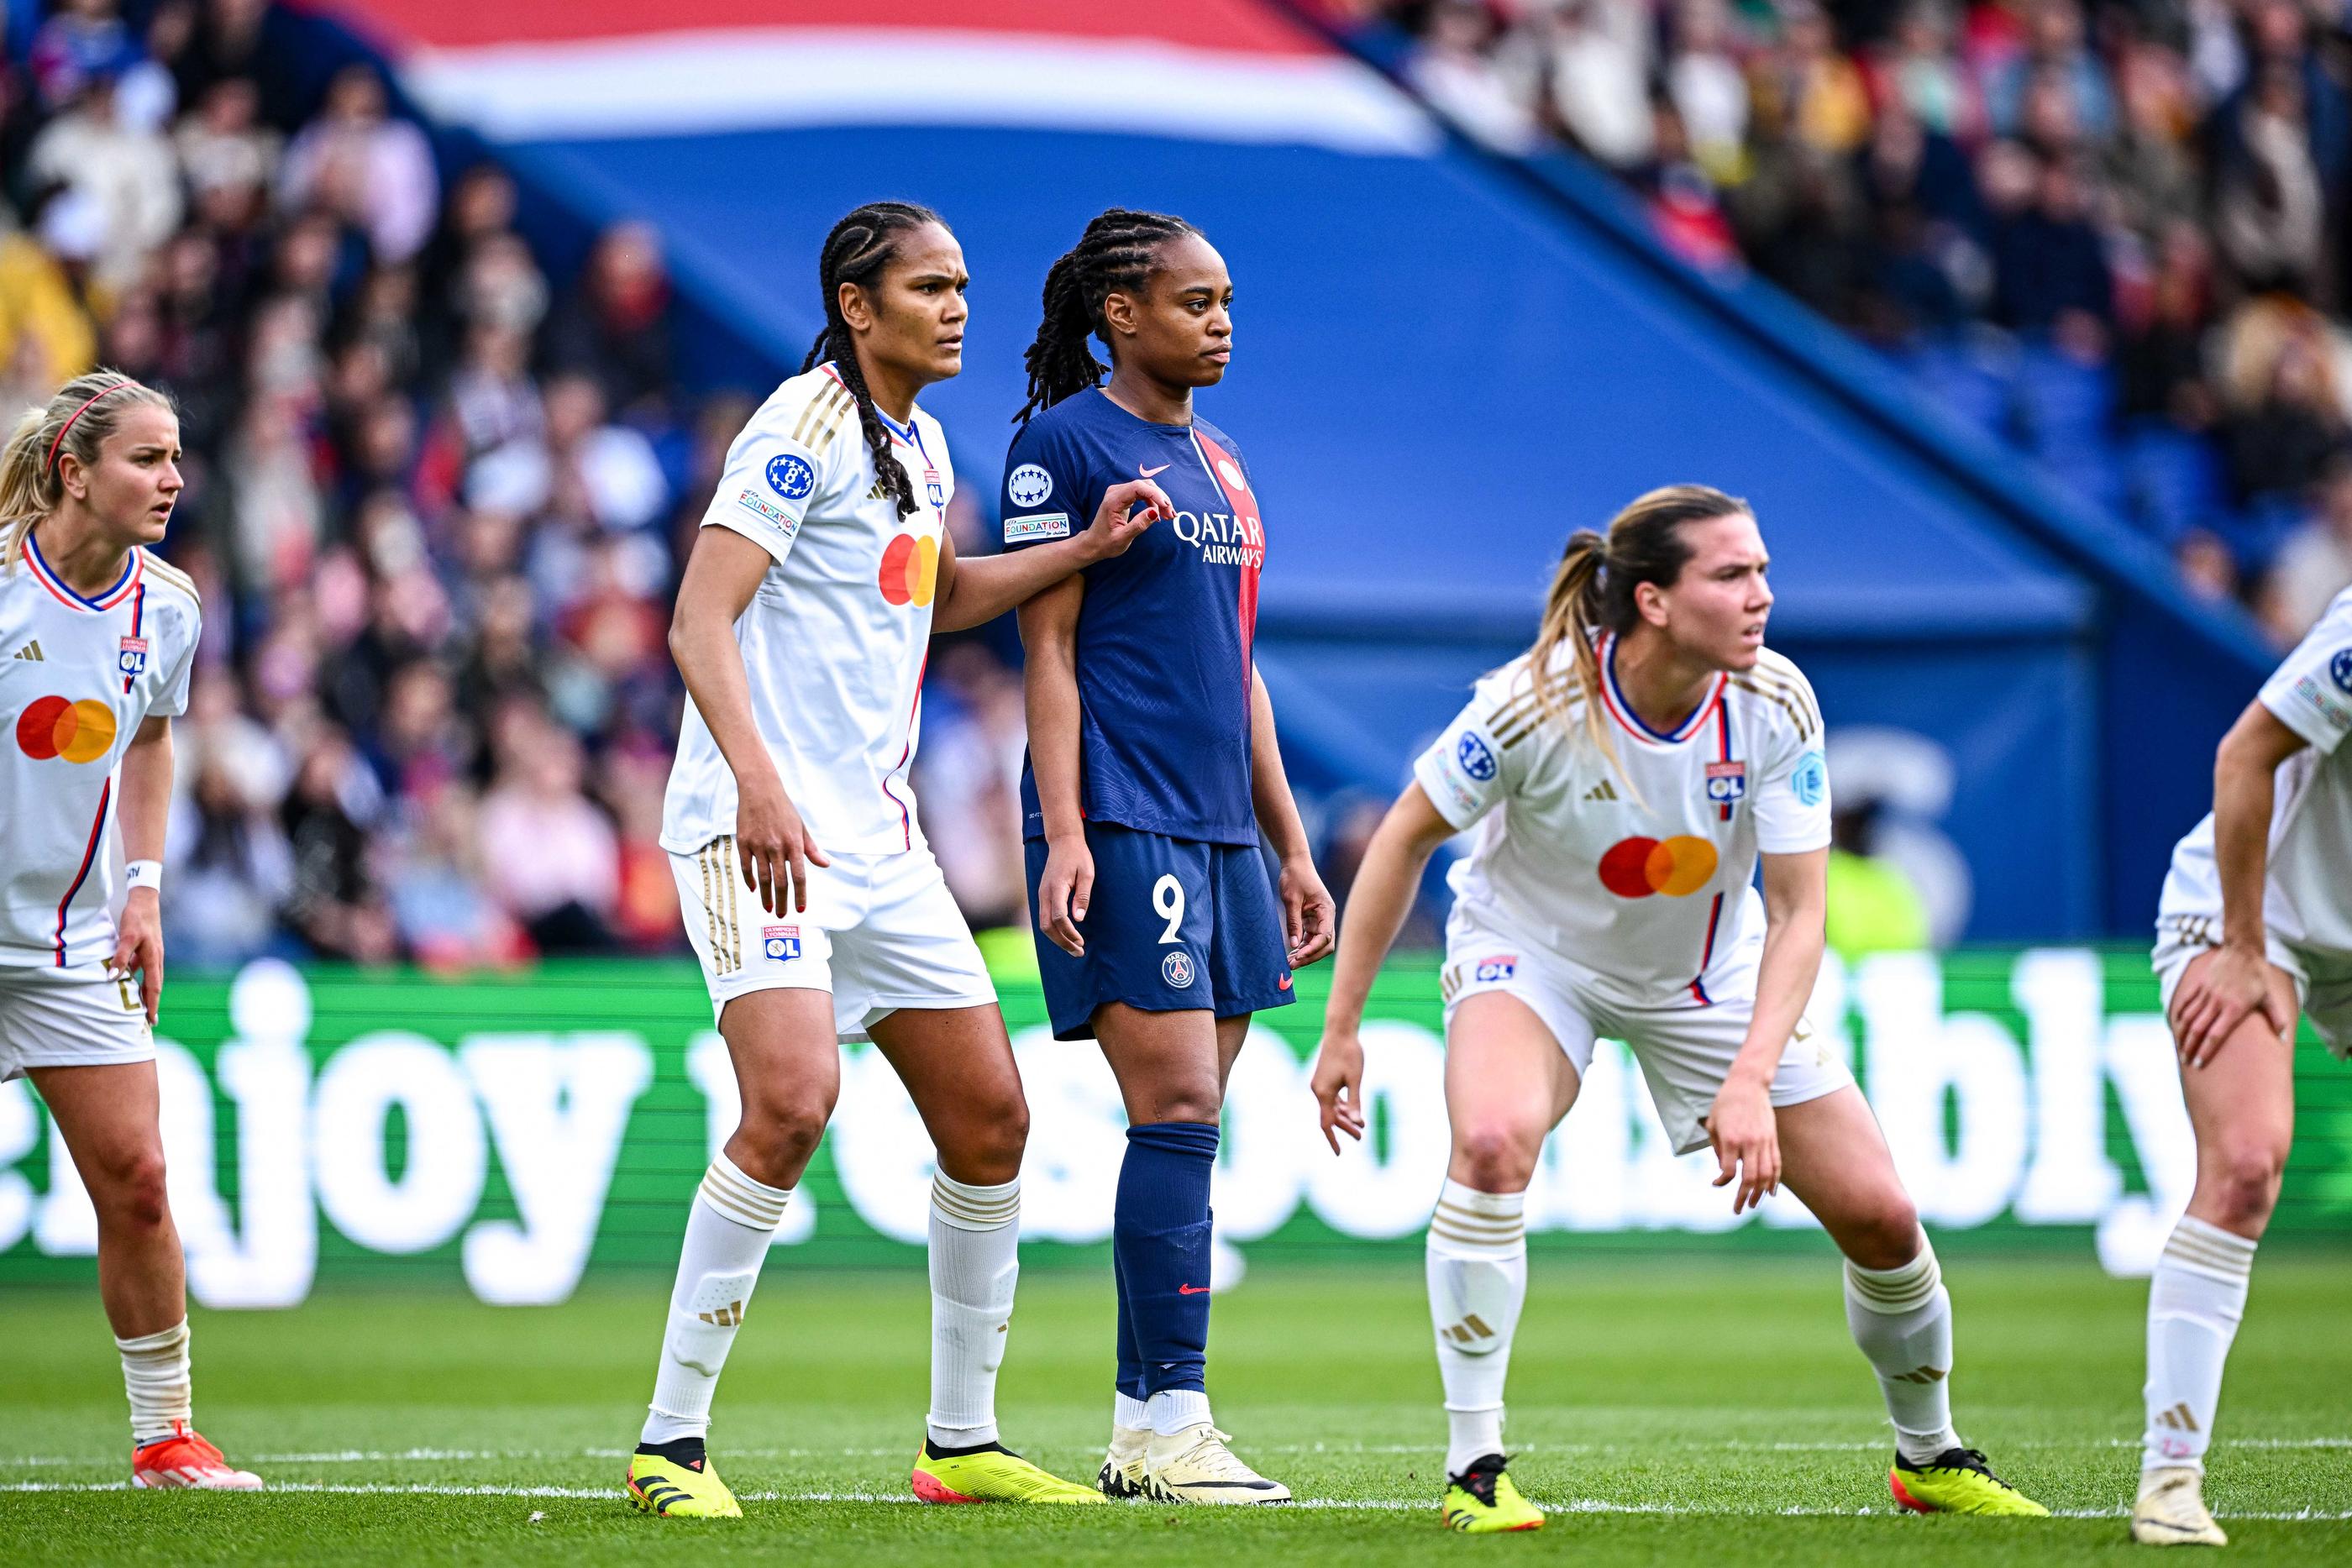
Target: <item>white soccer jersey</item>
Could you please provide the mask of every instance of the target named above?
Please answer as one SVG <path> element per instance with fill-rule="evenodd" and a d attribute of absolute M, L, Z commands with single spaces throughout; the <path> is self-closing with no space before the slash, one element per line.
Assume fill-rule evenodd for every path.
<path fill-rule="evenodd" d="M 880 486 L 852 396 L 829 363 L 781 383 L 736 438 L 701 526 L 723 526 L 761 544 L 774 559 L 734 630 L 748 676 L 753 717 L 790 796 L 817 845 L 827 852 L 875 854 L 908 851 L 921 839 L 908 773 L 918 743 L 921 683 L 952 471 L 941 426 L 918 408 L 908 427 L 891 426 L 893 455 L 911 479 L 918 509 L 903 519 Z M 689 854 L 736 827 L 737 783 L 705 722 L 689 699 L 667 795 L 661 843 L 674 853 Z"/>
<path fill-rule="evenodd" d="M 1451 887 L 1481 923 L 1513 932 L 1589 973 L 1594 988 L 1631 1006 L 1706 1005 L 1718 998 L 1715 981 L 1752 962 L 1764 918 L 1752 882 L 1759 852 L 1796 853 L 1825 848 L 1830 839 L 1830 805 L 1819 708 L 1808 682 L 1791 662 L 1767 650 L 1753 670 L 1720 675 L 1698 708 L 1671 735 L 1649 731 L 1624 701 L 1613 676 L 1613 638 L 1600 643 L 1603 703 L 1620 765 L 1614 768 L 1588 736 L 1564 649 L 1559 657 L 1570 708 L 1567 724 L 1548 720 L 1536 702 L 1526 655 L 1483 678 L 1469 704 L 1415 765 L 1415 777 L 1439 812 L 1458 830 L 1481 824 L 1474 850 L 1452 870 Z"/>
<path fill-rule="evenodd" d="M 185 712 L 201 620 L 197 594 L 188 577 L 143 549 L 134 550 L 120 581 L 97 598 L 82 598 L 58 579 L 27 532 L 12 528 L 0 549 L 0 712 L 8 726 L 0 754 L 0 967 L 61 968 L 110 958 L 115 939 L 110 834 L 120 788 L 119 765 L 125 747 L 149 716 L 175 716 Z"/>
<path fill-rule="evenodd" d="M 2309 743 L 2277 768 L 2268 854 L 2264 919 L 2270 935 L 2291 946 L 2352 956 L 2352 750 L 2341 744 L 2352 728 L 2352 589 L 2340 594 L 2261 689 L 2257 699 L 2283 723 Z M 2221 884 L 2214 859 L 2214 822 L 2210 812 L 2178 845 L 2161 899 L 2168 915 L 2207 918 L 2213 942 L 2220 938 Z"/>

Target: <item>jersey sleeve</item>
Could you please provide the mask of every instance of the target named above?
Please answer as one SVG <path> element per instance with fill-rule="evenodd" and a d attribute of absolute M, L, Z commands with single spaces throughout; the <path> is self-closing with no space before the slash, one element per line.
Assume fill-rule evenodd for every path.
<path fill-rule="evenodd" d="M 723 472 L 700 525 L 724 527 L 757 542 L 780 563 L 787 558 L 813 501 L 830 491 L 839 481 L 842 420 L 835 405 L 843 400 L 820 391 L 813 400 L 772 398 L 730 444 Z"/>
<path fill-rule="evenodd" d="M 198 639 L 196 629 L 192 622 L 184 647 L 149 708 L 149 716 L 173 718 L 185 715 L 190 701 L 194 664 Z"/>
<path fill-rule="evenodd" d="M 1457 831 L 1466 830 L 1485 817 L 1517 784 L 1526 747 L 1508 746 L 1501 737 L 1513 708 L 1509 688 L 1493 678 L 1481 682 L 1470 701 L 1414 763 L 1413 776 L 1440 815 Z"/>
<path fill-rule="evenodd" d="M 1753 810 L 1759 852 L 1770 854 L 1802 853 L 1826 848 L 1831 841 L 1832 805 L 1818 702 L 1803 675 L 1786 664 L 1774 678 L 1783 695 L 1762 705 L 1771 718 Z"/>
<path fill-rule="evenodd" d="M 2339 596 L 2261 689 L 2258 698 L 2270 712 L 2323 755 L 2332 753 L 2352 729 L 2352 591 Z"/>
<path fill-rule="evenodd" d="M 1091 520 L 1080 514 L 1085 508 L 1087 466 L 1076 444 L 1065 433 L 1034 420 L 1016 435 L 1008 452 L 1000 497 L 1003 548 L 1008 551 L 1066 538 Z"/>

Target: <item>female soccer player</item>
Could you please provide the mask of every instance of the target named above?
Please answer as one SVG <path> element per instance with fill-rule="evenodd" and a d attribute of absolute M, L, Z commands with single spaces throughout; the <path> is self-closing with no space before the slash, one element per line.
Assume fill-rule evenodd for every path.
<path fill-rule="evenodd" d="M 1031 395 L 1006 463 L 1003 513 L 1008 549 L 1043 549 L 1138 476 L 1160 481 L 1173 515 L 1124 556 L 1066 580 L 1021 608 L 1031 754 L 1023 782 L 1028 873 L 1045 991 L 1058 1040 L 1097 1038 L 1120 1086 L 1130 1127 L 1115 1203 L 1114 1253 L 1118 1301 L 1118 1372 L 1112 1445 L 1097 1481 L 1108 1495 L 1209 1502 L 1279 1502 L 1290 1494 L 1234 1457 L 1211 1422 L 1204 1377 L 1211 1256 L 1211 1183 L 1224 1085 L 1255 1010 L 1291 1001 L 1291 969 L 1328 953 L 1334 920 L 1281 766 L 1270 703 L 1251 655 L 1265 535 L 1246 465 L 1233 441 L 1194 413 L 1193 391 L 1221 382 L 1232 353 L 1231 281 L 1218 251 L 1181 218 L 1114 209 L 1100 214 L 1048 272 L 1043 323 L 1027 356 Z M 1278 897 L 1259 854 L 1261 826 L 1280 862 Z M 1088 344 L 1096 337 L 1110 350 L 1108 386 Z"/>
<path fill-rule="evenodd" d="M 933 212 L 882 202 L 853 210 L 827 235 L 819 264 L 826 324 L 800 374 L 780 384 L 734 442 L 678 589 L 671 643 L 689 695 L 661 835 L 671 854 L 688 929 L 741 1090 L 741 1122 L 705 1176 L 690 1213 L 649 1416 L 626 1479 L 634 1506 L 669 1516 L 737 1516 L 740 1511 L 705 1453 L 711 1396 L 785 1205 L 829 1118 L 839 1087 L 836 1038 L 871 1039 L 904 1081 L 938 1150 L 929 1248 L 934 1317 L 931 1406 L 911 1485 L 924 1501 L 1099 1502 L 1091 1489 L 1056 1479 L 998 1445 L 992 1397 L 1017 1277 L 1018 1172 L 1026 1137 L 1027 1110 L 991 979 L 919 827 L 907 776 L 917 741 L 924 656 L 931 632 L 980 625 L 1076 570 L 1118 553 L 1166 509 L 1157 487 L 1138 480 L 1107 493 L 1087 528 L 1046 552 L 960 562 L 943 524 L 954 481 L 942 430 L 915 397 L 961 370 L 967 278 L 960 246 Z"/>
<path fill-rule="evenodd" d="M 2293 1133 L 2293 1046 L 2299 1009 L 2336 1056 L 2352 1056 L 2352 752 L 2342 744 L 2352 725 L 2352 591 L 2338 595 L 2224 737 L 2217 752 L 2213 810 L 2178 844 L 2161 896 L 2154 961 L 2175 1037 L 2199 1158 L 2191 1198 L 2160 1257 L 2150 1284 L 2142 1479 L 2131 1525 L 2134 1538 L 2147 1544 L 2227 1543 L 2201 1500 L 2202 1462 L 2212 1435 L 2224 1362 L 2245 1306 L 2253 1254 L 2275 1204 Z"/>
<path fill-rule="evenodd" d="M 1378 965 L 1397 934 L 1429 856 L 1452 835 L 1478 825 L 1476 846 L 1454 872 L 1444 980 L 1452 1157 L 1427 1239 L 1427 1279 L 1450 1427 L 1444 1522 L 1466 1532 L 1536 1529 L 1544 1518 L 1509 1482 L 1501 1442 L 1504 1376 L 1525 1290 L 1524 1196 L 1546 1137 L 1571 1107 L 1599 1034 L 1625 1040 L 1638 1060 L 1678 1153 L 1712 1145 L 1737 1214 L 1788 1184 L 1843 1251 L 1847 1323 L 1880 1378 L 1898 1441 L 1890 1483 L 1898 1502 L 1921 1511 L 2040 1514 L 1953 1431 L 1946 1380 L 1952 1364 L 1949 1296 L 1874 1118 L 1842 1060 L 1804 1018 L 1823 948 L 1829 806 L 1819 706 L 1797 666 L 1765 649 L 1768 554 L 1747 504 L 1705 486 L 1678 486 L 1641 496 L 1601 535 L 1580 530 L 1567 543 L 1532 649 L 1481 681 L 1471 702 L 1426 754 L 1370 843 L 1353 889 L 1314 1081 L 1326 1139 L 1363 1136 L 1361 1012 Z"/>
<path fill-rule="evenodd" d="M 178 420 L 166 396 L 110 370 L 77 377 L 19 421 L 0 456 L 0 710 L 9 726 L 0 761 L 0 1080 L 30 1076 L 97 1210 L 100 1293 L 121 1354 L 131 1415 L 133 1485 L 249 1490 L 262 1485 L 194 1430 L 184 1253 L 168 1206 L 152 1034 L 164 977 L 159 890 L 173 768 L 171 718 L 185 711 L 202 616 L 193 582 L 145 549 L 163 538 L 182 486 Z M 112 915 L 111 840 L 119 827 L 130 884 L 119 924 Z"/>

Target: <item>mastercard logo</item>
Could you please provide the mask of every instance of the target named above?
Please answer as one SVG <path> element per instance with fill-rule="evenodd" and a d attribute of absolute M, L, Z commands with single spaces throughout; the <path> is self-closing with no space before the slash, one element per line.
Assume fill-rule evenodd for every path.
<path fill-rule="evenodd" d="M 893 538 L 883 555 L 878 574 L 878 585 L 885 601 L 894 605 L 929 606 L 933 600 L 938 570 L 938 547 L 931 538 L 902 534 Z"/>
<path fill-rule="evenodd" d="M 93 698 L 72 702 L 54 695 L 38 699 L 23 710 L 15 730 L 19 749 L 37 761 L 58 758 L 79 765 L 98 760 L 108 755 L 117 734 L 117 719 L 111 707 Z"/>
<path fill-rule="evenodd" d="M 1604 853 L 1599 866 L 1600 880 L 1607 890 L 1619 896 L 1631 899 L 1659 894 L 1675 897 L 1687 896 L 1706 885 L 1718 867 L 1716 846 L 1707 839 L 1685 835 L 1661 840 L 1635 836 L 1620 841 Z"/>

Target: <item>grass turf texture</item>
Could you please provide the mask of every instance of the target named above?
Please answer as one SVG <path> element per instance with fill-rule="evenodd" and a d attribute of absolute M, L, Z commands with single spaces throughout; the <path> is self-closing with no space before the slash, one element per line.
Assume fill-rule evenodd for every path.
<path fill-rule="evenodd" d="M 796 1275 L 787 1255 L 772 1262 L 726 1374 L 714 1454 L 750 1517 L 717 1524 L 646 1520 L 627 1511 L 616 1487 L 649 1385 L 661 1308 L 658 1287 L 597 1290 L 560 1309 L 500 1311 L 442 1294 L 338 1292 L 287 1314 L 199 1314 L 194 1341 L 201 1426 L 280 1490 L 256 1497 L 28 1488 L 118 1486 L 128 1478 L 122 1393 L 93 1291 L 16 1289 L 0 1301 L 0 1561 L 57 1563 L 372 1562 L 696 1563 L 799 1553 L 826 1563 L 1073 1563 L 1402 1562 L 1482 1552 L 1571 1555 L 1580 1563 L 1727 1560 L 1747 1563 L 1879 1564 L 1895 1552 L 1944 1563 L 2039 1564 L 2131 1556 L 2122 1520 L 2136 1473 L 2145 1291 L 2074 1262 L 1949 1260 L 1960 1331 L 1956 1390 L 1962 1429 L 2006 1474 L 2054 1509 L 2098 1514 L 2039 1522 L 1897 1516 L 1883 1479 L 1891 1448 L 1874 1381 L 1847 1338 L 1830 1260 L 1600 1260 L 1541 1254 L 1513 1364 L 1515 1476 L 1554 1517 L 1541 1534 L 1472 1541 L 1437 1529 L 1443 1423 L 1418 1269 L 1262 1268 L 1217 1306 L 1211 1364 L 1218 1412 L 1242 1453 L 1294 1487 L 1308 1506 L 1230 1511 L 1130 1504 L 1079 1511 L 919 1507 L 902 1500 L 925 1403 L 927 1301 L 919 1275 Z M 2352 1560 L 2352 1343 L 2341 1333 L 2352 1259 L 2282 1256 L 2263 1260 L 2231 1370 L 2209 1490 L 2242 1562 Z M 1107 1435 L 1111 1327 L 1108 1281 L 1042 1270 L 1024 1281 L 1000 1397 L 1008 1442 L 1066 1476 L 1090 1477 Z"/>

